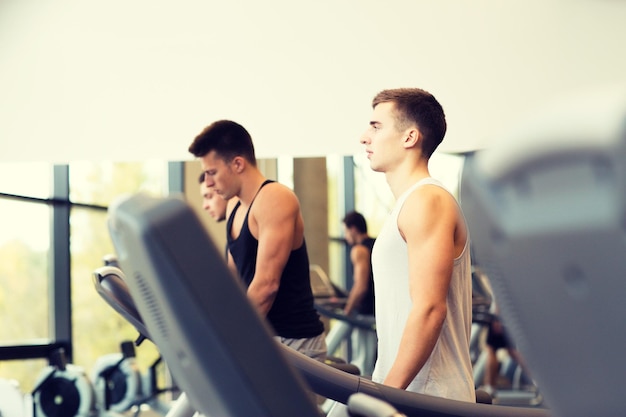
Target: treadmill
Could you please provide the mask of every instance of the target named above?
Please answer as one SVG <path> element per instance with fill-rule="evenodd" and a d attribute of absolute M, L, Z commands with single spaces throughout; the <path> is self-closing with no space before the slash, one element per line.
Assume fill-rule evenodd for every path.
<path fill-rule="evenodd" d="M 391 388 L 359 376 L 346 373 L 273 342 L 268 325 L 249 304 L 241 281 L 230 272 L 223 259 L 222 253 L 213 243 L 196 214 L 182 198 L 172 197 L 161 198 L 139 193 L 119 200 L 109 211 L 109 228 L 122 270 L 115 271 L 128 286 L 131 297 L 117 297 L 115 302 L 132 299 L 150 337 L 157 345 L 177 382 L 189 398 L 192 408 L 209 415 L 217 409 L 220 416 L 238 415 L 237 407 L 249 402 L 258 416 L 307 415 L 285 410 L 310 401 L 306 394 L 307 388 L 324 397 L 347 404 L 354 393 L 361 393 L 380 400 L 408 416 L 463 417 L 544 417 L 551 415 L 548 409 L 499 406 L 450 400 Z M 278 383 L 287 391 L 281 393 L 278 401 L 284 409 L 268 409 L 268 403 L 277 402 L 275 390 L 268 389 Z M 99 270 L 94 281 L 97 286 L 104 281 L 105 271 Z M 233 389 L 245 386 L 245 392 L 234 394 Z M 129 312 L 133 309 L 117 308 L 118 312 Z"/>

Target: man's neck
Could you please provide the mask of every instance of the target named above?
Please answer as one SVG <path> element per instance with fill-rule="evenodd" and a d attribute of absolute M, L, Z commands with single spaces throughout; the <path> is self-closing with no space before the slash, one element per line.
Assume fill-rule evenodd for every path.
<path fill-rule="evenodd" d="M 421 180 L 430 176 L 427 161 L 426 163 L 422 163 L 411 166 L 401 166 L 395 170 L 385 172 L 386 179 L 395 198 L 399 198 L 409 187 Z"/>
<path fill-rule="evenodd" d="M 242 178 L 241 177 L 242 184 L 240 193 L 237 195 L 244 206 L 249 206 L 255 198 L 263 183 L 266 179 L 260 171 L 256 168 L 252 168 L 244 174 Z"/>
<path fill-rule="evenodd" d="M 357 245 L 358 244 L 362 244 L 365 240 L 369 238 L 368 234 L 361 234 L 355 239 Z"/>

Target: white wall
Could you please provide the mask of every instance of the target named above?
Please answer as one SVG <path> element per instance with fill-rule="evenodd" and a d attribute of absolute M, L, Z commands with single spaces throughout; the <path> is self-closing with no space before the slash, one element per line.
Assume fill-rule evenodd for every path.
<path fill-rule="evenodd" d="M 442 150 L 459 151 L 481 148 L 541 102 L 565 92 L 625 80 L 626 1 L 615 0 L 397 0 L 235 1 L 73 0 L 3 0 L 0 4 L 0 161 L 7 161 L 165 158 L 170 160 L 191 159 L 186 149 L 195 135 L 207 124 L 219 118 L 231 118 L 245 125 L 254 136 L 259 158 L 283 155 L 306 156 L 359 153 L 358 137 L 369 121 L 371 97 L 382 88 L 417 86 L 432 91 L 446 109 L 450 129 Z"/>

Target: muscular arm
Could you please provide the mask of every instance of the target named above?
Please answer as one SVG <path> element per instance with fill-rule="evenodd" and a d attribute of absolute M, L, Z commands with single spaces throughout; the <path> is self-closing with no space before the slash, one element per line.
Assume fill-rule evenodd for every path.
<path fill-rule="evenodd" d="M 447 312 L 447 295 L 454 261 L 454 234 L 457 214 L 446 197 L 426 185 L 415 191 L 406 201 L 398 219 L 398 227 L 407 244 L 409 264 L 409 289 L 412 305 L 402 336 L 398 353 L 392 368 L 385 379 L 384 384 L 404 390 L 421 369 L 429 357 L 439 337 Z"/>
<path fill-rule="evenodd" d="M 359 244 L 352 247 L 350 253 L 350 257 L 353 268 L 353 285 L 344 309 L 345 314 L 351 314 L 354 310 L 360 306 L 368 290 L 370 275 L 370 251 L 363 245 Z"/>
<path fill-rule="evenodd" d="M 280 283 L 282 273 L 292 250 L 302 239 L 299 204 L 294 194 L 285 187 L 279 184 L 270 184 L 264 193 L 258 196 L 251 213 L 250 230 L 259 241 L 255 274 L 248 288 L 247 296 L 262 315 L 266 315 L 274 302 Z"/>

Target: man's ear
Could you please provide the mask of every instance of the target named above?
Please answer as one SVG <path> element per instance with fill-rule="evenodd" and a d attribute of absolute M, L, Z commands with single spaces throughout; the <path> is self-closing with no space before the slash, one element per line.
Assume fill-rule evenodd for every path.
<path fill-rule="evenodd" d="M 233 169 L 236 173 L 242 173 L 244 169 L 246 164 L 246 160 L 244 158 L 240 156 L 235 156 L 231 162 Z"/>
<path fill-rule="evenodd" d="M 416 128 L 410 128 L 412 129 L 407 129 L 405 132 L 404 142 L 403 143 L 405 148 L 409 148 L 416 147 L 421 139 L 421 135 L 420 131 Z"/>

